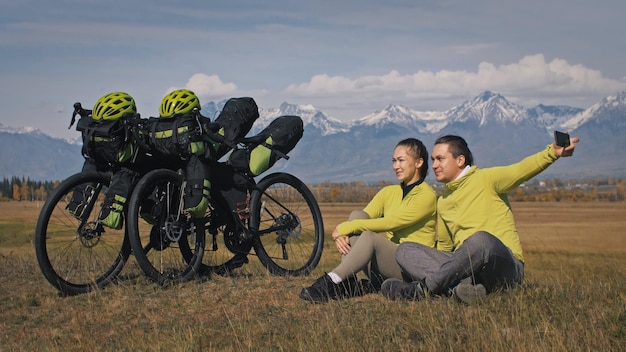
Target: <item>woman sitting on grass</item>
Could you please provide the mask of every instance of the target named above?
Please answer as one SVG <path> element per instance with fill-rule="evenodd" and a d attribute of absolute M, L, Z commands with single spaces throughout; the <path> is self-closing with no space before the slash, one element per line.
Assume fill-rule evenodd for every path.
<path fill-rule="evenodd" d="M 401 140 L 394 149 L 393 158 L 393 169 L 400 184 L 387 186 L 380 190 L 363 210 L 353 211 L 348 220 L 339 224 L 334 230 L 332 235 L 338 250 L 342 255 L 341 263 L 329 273 L 325 274 L 308 287 L 302 289 L 300 297 L 305 300 L 318 303 L 334 299 L 340 299 L 358 296 L 370 292 L 378 292 L 383 281 L 388 278 L 404 279 L 402 273 L 395 259 L 396 250 L 399 244 L 407 241 L 420 243 L 431 247 L 435 245 L 436 192 L 424 180 L 428 171 L 428 152 L 420 140 L 413 138 Z M 358 282 L 355 275 L 362 270 L 369 278 L 366 286 Z"/>

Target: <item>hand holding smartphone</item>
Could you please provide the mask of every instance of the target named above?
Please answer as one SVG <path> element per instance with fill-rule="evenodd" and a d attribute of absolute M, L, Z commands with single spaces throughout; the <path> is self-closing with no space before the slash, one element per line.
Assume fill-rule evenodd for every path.
<path fill-rule="evenodd" d="M 564 147 L 564 148 L 569 146 L 570 145 L 570 141 L 569 134 L 564 132 L 556 131 L 554 132 L 554 137 L 555 143 L 557 146 Z"/>

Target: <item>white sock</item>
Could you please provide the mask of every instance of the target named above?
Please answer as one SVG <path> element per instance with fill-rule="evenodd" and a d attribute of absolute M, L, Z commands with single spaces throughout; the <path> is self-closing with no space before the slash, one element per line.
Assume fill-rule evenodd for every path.
<path fill-rule="evenodd" d="M 338 284 L 343 281 L 342 280 L 336 273 L 332 272 L 328 273 L 327 274 L 335 284 Z"/>

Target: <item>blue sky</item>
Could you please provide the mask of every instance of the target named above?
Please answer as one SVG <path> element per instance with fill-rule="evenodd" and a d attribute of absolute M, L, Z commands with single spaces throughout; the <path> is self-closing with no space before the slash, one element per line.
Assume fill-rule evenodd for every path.
<path fill-rule="evenodd" d="M 161 98 L 170 90 L 184 87 L 196 91 L 202 104 L 235 96 L 253 96 L 261 108 L 275 108 L 285 101 L 294 104 L 311 104 L 339 120 L 354 120 L 394 103 L 420 111 L 447 110 L 487 89 L 497 92 L 518 103 L 529 107 L 539 103 L 588 107 L 606 96 L 626 89 L 626 3 L 622 0 L 529 0 L 525 1 L 493 0 L 460 1 L 436 0 L 259 1 L 221 0 L 204 1 L 120 0 L 3 0 L 0 16 L 0 124 L 13 127 L 31 126 L 57 137 L 78 137 L 77 131 L 67 129 L 73 103 L 79 101 L 89 108 L 104 93 L 123 90 L 133 96 L 143 117 L 156 116 Z"/>

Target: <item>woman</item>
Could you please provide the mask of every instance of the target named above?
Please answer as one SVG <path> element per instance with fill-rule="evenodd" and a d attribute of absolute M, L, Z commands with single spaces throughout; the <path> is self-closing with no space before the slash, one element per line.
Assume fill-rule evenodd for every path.
<path fill-rule="evenodd" d="M 332 236 L 338 250 L 342 255 L 341 263 L 329 273 L 325 274 L 308 287 L 302 289 L 300 297 L 305 300 L 318 303 L 334 299 L 346 298 L 361 295 L 366 291 L 379 291 L 383 281 L 388 278 L 403 279 L 402 272 L 395 259 L 395 253 L 399 244 L 407 241 L 420 243 L 431 247 L 435 247 L 436 193 L 424 180 L 428 171 L 428 153 L 422 142 L 414 138 L 401 140 L 395 147 L 392 160 L 393 169 L 400 184 L 387 186 L 380 190 L 362 211 L 353 211 L 347 221 L 341 223 L 334 229 Z M 365 290 L 356 280 L 356 274 L 362 269 L 370 279 L 369 289 Z"/>

